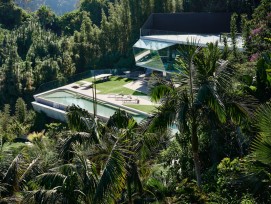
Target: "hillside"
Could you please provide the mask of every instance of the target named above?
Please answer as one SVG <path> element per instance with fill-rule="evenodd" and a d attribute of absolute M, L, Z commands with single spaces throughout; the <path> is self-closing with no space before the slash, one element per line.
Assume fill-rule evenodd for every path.
<path fill-rule="evenodd" d="M 0 0 L 0 204 L 38 203 L 47 204 L 103 204 L 164 204 L 173 203 L 180 204 L 195 203 L 244 204 L 271 203 L 271 21 L 271 0 L 265 0 L 109 0 L 81 0 L 77 10 L 73 1 L 18 1 L 19 7 L 11 0 Z M 215 40 L 197 44 L 198 40 L 172 42 L 171 37 L 197 33 L 180 24 L 180 19 L 189 26 L 212 22 L 214 18 L 217 23 L 204 26 L 209 31 L 222 25 L 229 27 L 226 31 L 219 29 Z M 161 15 L 165 25 L 173 25 L 164 29 L 151 29 L 163 22 L 156 20 Z M 185 28 L 186 32 L 176 31 L 170 37 L 170 28 L 178 26 Z M 216 16 L 222 13 L 227 17 L 226 23 Z M 144 84 L 144 92 L 140 92 L 139 85 Z M 196 12 L 205 12 L 206 18 Z M 42 4 L 52 5 L 52 9 L 47 7 Z M 184 20 L 183 15 L 192 15 Z M 242 46 L 238 48 L 240 38 Z M 202 36 L 211 35 L 206 32 Z M 166 14 L 173 17 L 165 18 Z M 74 11 L 65 13 L 69 9 Z"/>
<path fill-rule="evenodd" d="M 74 10 L 77 8 L 79 1 L 80 0 L 15 0 L 15 3 L 22 8 L 28 11 L 36 11 L 40 6 L 45 5 L 52 9 L 57 15 L 62 15 L 66 13 Z"/>

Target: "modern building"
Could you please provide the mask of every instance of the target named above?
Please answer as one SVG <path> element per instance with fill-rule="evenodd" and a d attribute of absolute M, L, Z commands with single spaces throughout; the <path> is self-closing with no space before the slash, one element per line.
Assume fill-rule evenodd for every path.
<path fill-rule="evenodd" d="M 149 17 L 140 30 L 140 39 L 134 44 L 133 48 L 136 65 L 145 68 L 165 72 L 174 72 L 177 68 L 175 61 L 176 57 L 180 55 L 180 51 L 177 48 L 181 45 L 186 45 L 192 42 L 196 43 L 198 46 L 205 47 L 209 43 L 217 41 L 220 48 L 224 48 L 224 44 L 223 40 L 225 35 L 229 49 L 232 47 L 232 41 L 230 37 L 230 31 L 231 13 L 177 13 L 167 14 L 155 13 Z M 242 36 L 238 36 L 236 45 L 237 49 L 242 50 L 243 48 Z"/>

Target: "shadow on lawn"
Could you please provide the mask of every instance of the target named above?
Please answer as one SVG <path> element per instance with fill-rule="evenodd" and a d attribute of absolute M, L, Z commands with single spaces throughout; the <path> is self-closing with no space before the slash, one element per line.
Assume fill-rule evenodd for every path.
<path fill-rule="evenodd" d="M 114 77 L 110 78 L 110 80 L 113 79 L 112 81 L 119 81 L 124 80 L 124 82 L 129 82 L 134 81 L 132 79 L 120 77 L 121 76 L 116 76 L 113 78 Z"/>
<path fill-rule="evenodd" d="M 139 96 L 147 96 L 147 94 L 137 91 L 135 91 L 130 95 Z"/>
<path fill-rule="evenodd" d="M 110 77 L 108 81 L 98 80 L 97 79 L 95 83 L 98 84 L 107 82 L 112 81 L 119 81 L 130 82 L 134 81 L 131 79 L 125 78 L 118 76 L 112 76 L 114 77 Z"/>

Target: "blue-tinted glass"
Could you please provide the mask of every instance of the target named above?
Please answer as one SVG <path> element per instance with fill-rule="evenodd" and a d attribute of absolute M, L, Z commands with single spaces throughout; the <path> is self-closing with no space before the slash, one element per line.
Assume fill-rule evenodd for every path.
<path fill-rule="evenodd" d="M 177 49 L 178 45 L 171 43 L 162 42 L 151 40 L 144 40 L 140 39 L 133 47 L 136 64 L 138 66 L 139 66 L 156 70 L 164 71 L 168 72 L 172 72 L 176 71 L 177 66 L 175 62 L 176 57 L 178 56 L 178 52 Z"/>

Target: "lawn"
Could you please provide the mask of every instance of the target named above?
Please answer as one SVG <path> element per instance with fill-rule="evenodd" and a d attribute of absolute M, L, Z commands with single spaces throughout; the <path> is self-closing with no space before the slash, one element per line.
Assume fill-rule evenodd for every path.
<path fill-rule="evenodd" d="M 128 104 L 126 105 L 125 103 L 125 106 L 135 109 L 148 113 L 150 113 L 155 110 L 156 106 L 152 105 L 140 105 Z"/>
<path fill-rule="evenodd" d="M 115 76 L 111 76 L 108 81 L 104 82 L 100 82 L 98 81 L 96 85 L 96 89 L 100 91 L 99 94 L 116 94 L 133 95 L 146 95 L 146 94 L 123 87 L 123 85 L 127 84 L 133 81 L 132 79 L 123 78 Z M 82 80 L 84 81 L 93 82 L 93 77 Z"/>
<path fill-rule="evenodd" d="M 99 94 L 120 94 L 129 95 L 142 96 L 146 96 L 146 94 L 124 87 L 123 86 L 133 81 L 132 79 L 124 78 L 115 76 L 111 76 L 108 81 L 104 82 L 96 82 L 96 87 L 99 92 Z M 142 111 L 147 113 L 151 113 L 154 109 L 155 111 L 155 106 L 153 105 L 147 105 L 129 104 L 125 104 L 125 106 Z M 77 84 L 81 84 L 83 80 L 84 81 L 91 82 L 93 82 L 93 78 L 91 77 L 77 82 Z"/>

